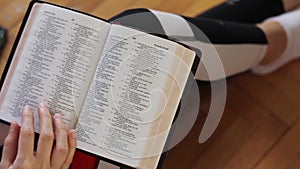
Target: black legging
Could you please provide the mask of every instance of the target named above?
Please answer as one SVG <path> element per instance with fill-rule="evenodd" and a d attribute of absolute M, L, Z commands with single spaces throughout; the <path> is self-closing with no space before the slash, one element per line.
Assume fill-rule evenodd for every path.
<path fill-rule="evenodd" d="M 284 8 L 281 0 L 229 0 L 194 17 L 182 17 L 194 25 L 198 28 L 209 38 L 212 43 L 224 43 L 228 44 L 233 43 L 266 43 L 260 31 L 256 28 L 255 24 L 260 22 L 269 17 L 278 15 L 284 13 Z M 157 17 L 148 9 L 132 9 L 123 12 L 111 18 L 110 21 L 118 22 L 124 25 L 142 30 L 147 32 L 165 35 L 165 33 Z"/>
<path fill-rule="evenodd" d="M 2 156 L 3 146 L 0 146 L 0 159 L 2 159 Z"/>
<path fill-rule="evenodd" d="M 258 23 L 269 17 L 279 15 L 283 13 L 284 13 L 284 9 L 283 4 L 281 0 L 227 0 L 226 2 L 221 4 L 198 15 L 197 17 L 207 18 L 218 19 L 226 21 L 231 21 L 243 23 Z"/>

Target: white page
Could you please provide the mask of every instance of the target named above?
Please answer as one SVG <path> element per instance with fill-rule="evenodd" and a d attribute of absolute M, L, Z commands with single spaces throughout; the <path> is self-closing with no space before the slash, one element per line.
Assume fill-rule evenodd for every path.
<path fill-rule="evenodd" d="M 148 137 L 155 121 L 160 117 L 164 110 L 166 96 L 163 91 L 168 76 L 177 74 L 177 70 L 173 63 L 179 61 L 174 59 L 176 50 L 179 45 L 173 42 L 118 25 L 112 25 L 108 38 L 94 77 L 92 82 L 77 125 L 78 146 L 79 148 L 134 167 L 138 166 L 143 156 Z M 153 148 L 158 148 L 159 154 L 162 149 L 168 133 L 167 131 L 160 139 L 160 144 Z M 167 123 L 171 124 L 177 105 L 175 105 L 171 116 Z M 175 99 L 178 104 L 180 96 Z M 188 71 L 183 75 L 187 77 Z M 179 83 L 185 84 L 185 80 Z"/>
<path fill-rule="evenodd" d="M 74 127 L 89 85 L 89 83 L 92 77 L 105 41 L 108 32 L 110 28 L 110 24 L 90 16 L 59 7 L 43 3 L 35 3 L 33 7 L 12 61 L 9 71 L 0 95 L 0 118 L 8 122 L 15 121 L 20 122 L 22 107 L 27 104 L 36 107 L 38 102 L 48 102 L 51 113 L 60 113 L 70 129 Z M 38 119 L 35 117 L 36 129 L 38 132 Z"/>

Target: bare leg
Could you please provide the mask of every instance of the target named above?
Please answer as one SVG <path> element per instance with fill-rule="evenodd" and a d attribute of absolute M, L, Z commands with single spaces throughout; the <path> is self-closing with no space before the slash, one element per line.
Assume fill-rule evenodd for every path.
<path fill-rule="evenodd" d="M 277 22 L 273 21 L 269 22 L 266 22 L 256 25 L 260 28 L 265 32 L 268 42 L 268 48 L 266 53 L 262 61 L 261 60 L 261 64 L 267 64 L 275 60 L 282 55 L 287 45 L 287 36 L 285 32 L 283 27 Z M 283 0 L 284 7 L 286 11 L 290 11 L 300 6 L 300 0 Z"/>
<path fill-rule="evenodd" d="M 282 0 L 284 7 L 285 11 L 290 11 L 296 9 L 298 6 L 299 8 L 300 2 L 300 0 Z"/>
<path fill-rule="evenodd" d="M 252 69 L 255 73 L 263 75 L 272 72 L 281 67 L 287 63 L 300 57 L 300 50 L 299 46 L 300 40 L 300 21 L 299 23 L 300 15 L 300 9 L 297 9 L 275 17 L 273 17 L 258 25 L 264 32 L 268 41 L 268 46 L 267 51 L 260 65 L 256 66 Z"/>
<path fill-rule="evenodd" d="M 257 25 L 258 27 L 262 29 L 265 34 L 268 41 L 268 47 L 266 52 L 265 55 L 260 63 L 262 65 L 264 65 L 272 62 L 278 58 L 282 55 L 287 45 L 287 36 L 282 26 L 277 22 L 271 21 L 272 22 L 267 22 L 260 24 Z"/>

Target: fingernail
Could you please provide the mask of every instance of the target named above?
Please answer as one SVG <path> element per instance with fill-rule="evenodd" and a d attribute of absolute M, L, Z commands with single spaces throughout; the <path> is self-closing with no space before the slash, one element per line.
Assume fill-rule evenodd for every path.
<path fill-rule="evenodd" d="M 54 117 L 55 119 L 62 120 L 62 118 L 60 114 L 55 114 Z"/>
<path fill-rule="evenodd" d="M 32 111 L 32 109 L 30 105 L 26 105 L 25 107 L 24 105 L 24 110 L 27 111 Z"/>
<path fill-rule="evenodd" d="M 45 109 L 47 108 L 47 104 L 45 102 L 41 102 L 39 105 L 40 108 Z"/>
<path fill-rule="evenodd" d="M 13 132 L 14 131 L 16 127 L 16 123 L 14 122 L 13 121 L 10 125 L 10 130 L 8 131 Z"/>
<path fill-rule="evenodd" d="M 76 131 L 74 130 L 71 131 L 71 136 L 76 139 Z"/>

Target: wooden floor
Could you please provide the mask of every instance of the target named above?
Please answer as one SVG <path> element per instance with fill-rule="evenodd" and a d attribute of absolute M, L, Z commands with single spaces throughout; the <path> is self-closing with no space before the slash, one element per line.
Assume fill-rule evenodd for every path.
<path fill-rule="evenodd" d="M 282 69 L 270 75 L 260 77 L 247 72 L 228 79 L 227 100 L 224 115 L 218 128 L 211 138 L 205 144 L 199 144 L 197 140 L 209 106 L 209 84 L 201 84 L 201 114 L 198 118 L 194 127 L 187 137 L 177 146 L 171 150 L 167 158 L 164 169 L 248 169 L 252 168 L 259 169 L 296 169 L 300 168 L 300 124 L 299 120 L 300 110 L 300 92 L 299 88 L 300 80 L 300 61 L 296 61 L 286 66 Z M 94 0 L 51 0 L 51 2 L 77 9 L 106 19 L 126 9 L 140 7 L 149 8 L 181 14 L 188 16 L 192 16 L 224 0 Z M 0 67 L 2 71 L 7 59 L 21 21 L 30 0 L 0 0 L 0 25 L 8 29 L 9 33 L 9 37 L 8 42 L 3 51 L 0 58 Z"/>

